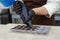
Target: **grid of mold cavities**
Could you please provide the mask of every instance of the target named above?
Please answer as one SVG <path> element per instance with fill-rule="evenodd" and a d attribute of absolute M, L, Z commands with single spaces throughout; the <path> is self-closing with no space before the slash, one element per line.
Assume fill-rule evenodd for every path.
<path fill-rule="evenodd" d="M 18 29 L 23 30 L 30 30 L 34 31 L 36 28 L 36 26 L 32 27 L 29 27 L 24 25 L 20 26 L 22 25 L 19 25 L 17 26 L 11 29 L 13 29 L 20 30 Z"/>

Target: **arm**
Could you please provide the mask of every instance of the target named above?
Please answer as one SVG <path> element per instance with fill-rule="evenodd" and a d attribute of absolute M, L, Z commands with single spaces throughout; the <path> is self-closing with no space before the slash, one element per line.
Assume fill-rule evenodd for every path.
<path fill-rule="evenodd" d="M 46 15 L 44 16 L 49 15 L 50 18 L 53 14 L 54 13 L 59 10 L 59 0 L 57 1 L 58 0 L 54 1 L 56 0 L 51 1 L 53 0 L 49 0 L 46 2 L 48 3 L 44 5 L 41 7 L 31 9 L 35 12 L 36 15 Z"/>

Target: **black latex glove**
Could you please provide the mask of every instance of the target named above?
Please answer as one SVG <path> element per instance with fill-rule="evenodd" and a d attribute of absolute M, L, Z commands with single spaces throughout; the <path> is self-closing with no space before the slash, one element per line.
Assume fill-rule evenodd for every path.
<path fill-rule="evenodd" d="M 34 11 L 32 10 L 30 10 L 28 11 L 24 3 L 19 2 L 21 1 L 16 1 L 14 5 L 14 11 L 18 14 L 19 14 L 21 18 L 26 25 L 30 27 L 32 27 L 32 21 L 35 15 Z"/>

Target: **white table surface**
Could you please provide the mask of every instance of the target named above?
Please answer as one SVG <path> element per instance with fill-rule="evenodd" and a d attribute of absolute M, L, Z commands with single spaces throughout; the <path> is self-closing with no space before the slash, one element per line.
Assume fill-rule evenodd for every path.
<path fill-rule="evenodd" d="M 60 27 L 59 26 L 55 27 L 57 26 L 51 26 L 50 25 L 51 29 L 48 35 L 38 35 L 34 34 L 22 33 L 18 33 L 12 32 L 9 30 L 17 25 L 20 25 L 18 24 L 13 24 L 1 25 L 0 23 L 0 40 L 60 40 Z"/>

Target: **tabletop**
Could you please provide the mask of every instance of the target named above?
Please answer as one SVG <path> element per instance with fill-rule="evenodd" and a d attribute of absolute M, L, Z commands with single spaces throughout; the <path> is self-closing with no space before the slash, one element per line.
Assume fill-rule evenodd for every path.
<path fill-rule="evenodd" d="M 17 33 L 17 32 L 11 32 L 11 30 L 10 29 L 18 25 L 23 25 L 23 24 L 7 24 L 7 25 L 2 25 L 2 24 L 0 24 L 0 40 L 60 40 L 60 27 L 59 26 L 49 26 L 49 27 L 51 27 L 50 32 L 47 35 L 41 35 L 39 34 L 38 36 L 37 34 L 28 34 L 28 33 Z M 41 25 L 40 25 L 41 26 Z M 43 26 L 44 26 L 44 25 Z M 46 25 L 45 25 L 46 26 Z M 47 27 L 48 27 L 48 26 Z"/>

